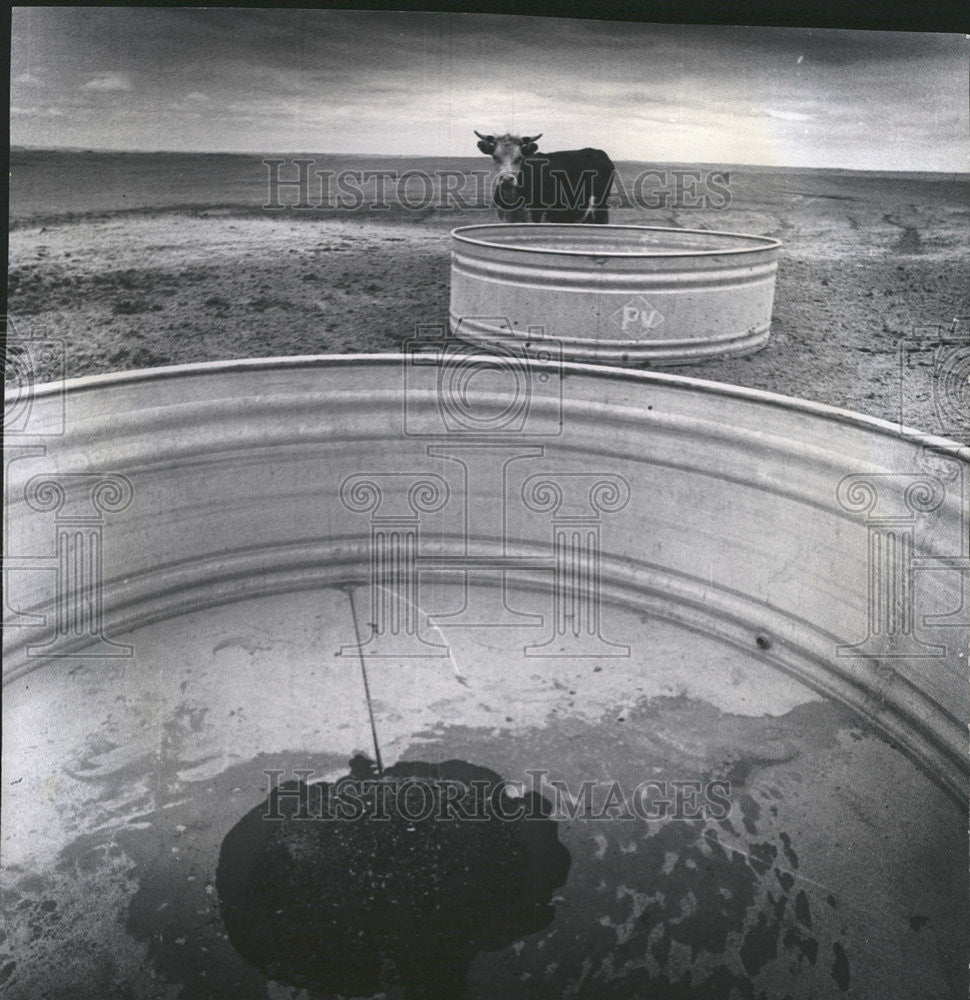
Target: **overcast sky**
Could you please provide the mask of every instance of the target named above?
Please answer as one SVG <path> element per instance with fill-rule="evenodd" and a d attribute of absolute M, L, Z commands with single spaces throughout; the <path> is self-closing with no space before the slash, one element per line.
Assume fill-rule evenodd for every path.
<path fill-rule="evenodd" d="M 543 150 L 599 145 L 617 159 L 962 171 L 970 169 L 968 102 L 970 43 L 964 35 L 648 24 L 456 14 L 229 9 L 33 7 L 13 11 L 11 141 L 16 144 L 120 149 L 476 155 L 472 131 L 544 133 Z"/>

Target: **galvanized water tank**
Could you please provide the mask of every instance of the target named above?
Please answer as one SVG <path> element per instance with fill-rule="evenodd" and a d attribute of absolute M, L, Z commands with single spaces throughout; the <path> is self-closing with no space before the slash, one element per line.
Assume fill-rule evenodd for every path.
<path fill-rule="evenodd" d="M 576 994 L 619 1000 L 639 995 L 930 998 L 966 995 L 966 504 L 969 463 L 966 449 L 867 417 L 777 395 L 671 376 L 478 354 L 446 338 L 402 356 L 301 358 L 230 362 L 95 377 L 34 390 L 23 428 L 7 435 L 2 825 L 7 939 L 0 944 L 5 996 L 282 996 L 232 949 L 223 932 L 213 880 L 222 837 L 267 795 L 267 773 L 341 775 L 351 754 L 371 746 L 359 664 L 366 659 L 384 761 L 466 759 L 512 780 L 590 792 L 598 810 L 607 794 L 651 783 L 682 811 L 653 818 L 561 812 L 556 822 L 573 862 L 548 928 L 500 951 L 478 953 L 467 972 L 470 999 L 549 1000 Z M 728 812 L 712 814 L 714 781 Z"/>
<path fill-rule="evenodd" d="M 543 351 L 542 338 L 555 338 L 567 359 L 623 364 L 676 365 L 713 357 L 750 353 L 767 344 L 780 242 L 766 237 L 695 230 L 616 225 L 493 224 L 461 227 L 452 231 L 450 323 L 452 332 L 463 340 L 485 346 L 513 335 L 533 352 Z"/>

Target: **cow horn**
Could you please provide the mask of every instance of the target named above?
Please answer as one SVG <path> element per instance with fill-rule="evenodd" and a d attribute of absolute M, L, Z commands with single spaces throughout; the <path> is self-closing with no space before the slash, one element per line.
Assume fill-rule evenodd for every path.
<path fill-rule="evenodd" d="M 522 144 L 537 142 L 535 141 L 542 137 L 543 133 L 540 133 L 533 137 L 522 137 Z"/>
<path fill-rule="evenodd" d="M 494 142 L 496 138 L 492 135 L 483 135 L 476 130 L 473 130 L 476 135 L 482 140 L 489 142 Z"/>

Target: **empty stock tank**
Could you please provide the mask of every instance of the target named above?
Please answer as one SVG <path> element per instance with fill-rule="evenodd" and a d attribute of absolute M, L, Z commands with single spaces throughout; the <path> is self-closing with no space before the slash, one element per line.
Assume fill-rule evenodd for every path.
<path fill-rule="evenodd" d="M 525 785 L 542 781 L 572 863 L 550 926 L 503 949 L 477 953 L 467 972 L 469 1000 L 647 996 L 931 998 L 966 996 L 966 622 L 962 613 L 967 455 L 953 444 L 831 407 L 677 376 L 476 353 L 448 338 L 406 356 L 293 358 L 217 363 L 86 378 L 33 391 L 24 437 L 8 431 L 2 827 L 7 937 L 0 945 L 5 997 L 285 997 L 290 987 L 266 981 L 225 939 L 214 882 L 222 838 L 267 795 L 267 774 L 343 775 L 350 756 L 372 745 L 360 669 L 365 659 L 384 762 L 466 760 Z M 635 790 L 648 784 L 651 817 L 636 813 Z"/>
<path fill-rule="evenodd" d="M 707 358 L 749 353 L 763 347 L 768 341 L 779 246 L 776 240 L 760 236 L 697 230 L 621 225 L 492 224 L 461 227 L 452 231 L 450 326 L 462 340 L 485 345 L 513 337 L 541 352 L 543 338 L 555 338 L 565 358 L 619 364 L 677 365 Z"/>

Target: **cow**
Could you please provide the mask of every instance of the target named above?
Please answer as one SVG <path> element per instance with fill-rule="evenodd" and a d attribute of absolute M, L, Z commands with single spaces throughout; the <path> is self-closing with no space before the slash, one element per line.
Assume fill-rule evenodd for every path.
<path fill-rule="evenodd" d="M 607 201 L 613 185 L 615 166 L 603 150 L 591 148 L 538 154 L 537 140 L 542 136 L 484 135 L 474 130 L 479 139 L 477 145 L 480 151 L 492 157 L 496 165 L 493 197 L 500 218 L 506 222 L 590 223 L 605 224 L 609 222 Z"/>

